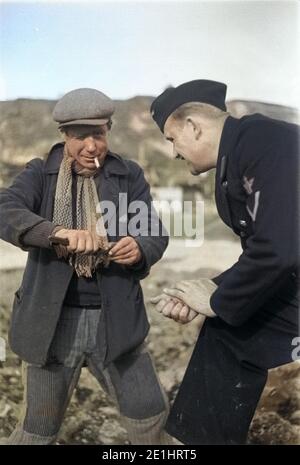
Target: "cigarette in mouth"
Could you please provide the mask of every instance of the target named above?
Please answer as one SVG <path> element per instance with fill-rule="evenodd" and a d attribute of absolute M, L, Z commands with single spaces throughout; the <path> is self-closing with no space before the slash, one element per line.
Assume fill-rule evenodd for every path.
<path fill-rule="evenodd" d="M 97 168 L 100 168 L 100 164 L 98 159 L 96 156 L 94 159 L 94 162 Z"/>

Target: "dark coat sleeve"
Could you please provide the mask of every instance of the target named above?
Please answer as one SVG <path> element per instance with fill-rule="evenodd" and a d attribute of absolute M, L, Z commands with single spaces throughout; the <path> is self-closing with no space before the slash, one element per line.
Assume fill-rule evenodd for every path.
<path fill-rule="evenodd" d="M 219 282 L 219 286 L 211 298 L 211 307 L 217 315 L 230 324 L 236 326 L 241 325 L 257 311 L 277 291 L 283 286 L 285 281 L 298 267 L 298 203 L 297 192 L 298 150 L 295 136 L 287 130 L 275 132 L 269 123 L 258 128 L 249 129 L 243 137 L 238 150 L 238 163 L 241 181 L 245 186 L 246 202 L 245 207 L 252 222 L 253 232 L 247 240 L 245 248 L 237 263 L 224 274 Z"/>
<path fill-rule="evenodd" d="M 43 194 L 43 160 L 36 158 L 27 163 L 25 168 L 15 179 L 10 187 L 1 190 L 0 195 L 0 238 L 24 250 L 28 250 L 28 247 L 33 246 L 47 247 L 49 242 L 44 240 L 52 231 L 56 225 L 55 225 L 38 214 Z M 32 234 L 32 244 L 27 241 L 24 243 L 23 238 L 26 233 L 36 228 L 36 234 Z"/>
<path fill-rule="evenodd" d="M 225 271 L 218 275 L 212 278 L 212 281 L 218 286 L 219 286 L 229 272 L 230 272 L 231 268 L 226 270 Z"/>
<path fill-rule="evenodd" d="M 142 261 L 130 268 L 136 275 L 137 279 L 144 279 L 149 273 L 151 266 L 157 262 L 162 256 L 169 242 L 169 237 L 167 231 L 163 226 L 152 204 L 152 199 L 149 185 L 145 179 L 143 171 L 135 162 L 130 161 L 130 170 L 131 174 L 130 178 L 129 199 L 129 223 L 128 227 L 129 234 L 135 237 L 143 256 Z"/>

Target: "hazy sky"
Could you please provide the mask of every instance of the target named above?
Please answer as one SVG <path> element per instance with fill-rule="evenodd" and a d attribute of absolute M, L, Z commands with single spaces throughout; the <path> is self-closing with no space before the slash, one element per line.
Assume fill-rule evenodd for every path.
<path fill-rule="evenodd" d="M 299 99 L 299 4 L 295 1 L 179 1 L 118 2 L 110 1 L 61 2 L 1 2 L 0 7 L 0 99 L 14 99 L 20 97 L 47 98 L 55 99 L 70 90 L 79 87 L 94 87 L 103 91 L 113 98 L 126 98 L 136 95 L 157 95 L 169 84 L 177 85 L 185 81 L 200 78 L 216 79 L 228 84 L 228 98 L 251 99 L 296 106 Z"/>

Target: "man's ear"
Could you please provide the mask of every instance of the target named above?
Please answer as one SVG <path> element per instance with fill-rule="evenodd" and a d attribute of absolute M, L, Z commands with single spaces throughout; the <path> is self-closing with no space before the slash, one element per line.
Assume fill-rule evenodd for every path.
<path fill-rule="evenodd" d="M 195 139 L 198 140 L 200 137 L 202 132 L 201 127 L 198 121 L 196 120 L 191 116 L 190 116 L 186 118 L 186 122 L 190 127 L 193 131 Z"/>

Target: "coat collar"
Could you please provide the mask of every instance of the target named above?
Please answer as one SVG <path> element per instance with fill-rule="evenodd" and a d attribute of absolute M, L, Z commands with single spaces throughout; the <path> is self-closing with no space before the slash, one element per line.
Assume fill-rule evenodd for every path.
<path fill-rule="evenodd" d="M 215 194 L 216 205 L 219 215 L 226 225 L 232 228 L 232 218 L 230 205 L 228 195 L 227 169 L 229 157 L 233 153 L 239 132 L 239 126 L 240 120 L 239 120 L 230 116 L 226 120 L 223 129 L 221 137 L 217 162 L 216 171 Z"/>
<path fill-rule="evenodd" d="M 120 176 L 129 174 L 129 170 L 125 161 L 118 155 L 112 152 L 108 151 L 103 167 L 104 176 L 108 177 L 111 175 L 120 175 Z M 64 143 L 56 143 L 51 149 L 47 157 L 45 164 L 45 172 L 48 174 L 54 174 L 59 172 L 60 165 L 63 157 L 63 153 Z"/>
<path fill-rule="evenodd" d="M 226 176 L 226 170 L 228 158 L 233 151 L 238 137 L 240 124 L 240 120 L 231 116 L 226 119 L 223 129 L 221 137 L 218 155 L 216 170 L 216 182 L 223 182 Z"/>

